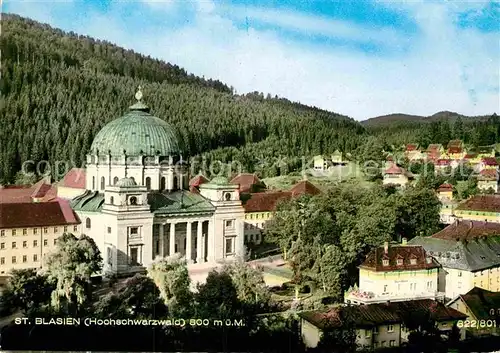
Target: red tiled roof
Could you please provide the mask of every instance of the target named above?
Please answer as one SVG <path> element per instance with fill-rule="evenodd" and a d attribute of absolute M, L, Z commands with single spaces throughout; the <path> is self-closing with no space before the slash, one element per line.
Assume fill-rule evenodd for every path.
<path fill-rule="evenodd" d="M 462 151 L 464 150 L 460 147 L 452 147 L 448 148 L 448 153 L 455 154 L 464 152 Z"/>
<path fill-rule="evenodd" d="M 8 187 L 0 188 L 0 204 L 5 203 L 25 203 L 32 202 L 32 198 L 40 199 L 44 202 L 52 199 L 56 197 L 57 189 L 52 185 L 47 183 L 45 179 L 43 179 L 36 183 L 32 186 L 12 187 Z"/>
<path fill-rule="evenodd" d="M 481 170 L 478 176 L 478 180 L 483 181 L 491 181 L 498 180 L 499 178 L 499 174 L 497 170 L 493 169 L 483 169 L 485 170 Z"/>
<path fill-rule="evenodd" d="M 67 201 L 59 200 L 57 201 L 38 203 L 20 203 L 0 204 L 0 228 L 11 228 L 34 227 L 54 226 L 76 224 L 80 223 L 78 217 L 71 208 Z"/>
<path fill-rule="evenodd" d="M 321 193 L 320 189 L 319 189 L 313 184 L 307 180 L 303 180 L 301 181 L 295 185 L 293 187 L 290 191 L 292 194 L 292 196 L 297 196 L 306 194 L 309 195 L 317 195 Z"/>
<path fill-rule="evenodd" d="M 191 179 L 189 183 L 189 186 L 198 187 L 202 184 L 207 183 L 209 180 L 204 176 L 200 174 Z"/>
<path fill-rule="evenodd" d="M 404 174 L 404 173 L 403 169 L 397 166 L 397 165 L 393 163 L 385 170 L 385 174 Z"/>
<path fill-rule="evenodd" d="M 439 151 L 442 147 L 442 145 L 440 144 L 430 144 L 427 149 L 428 152 L 439 152 Z"/>
<path fill-rule="evenodd" d="M 240 192 L 251 192 L 254 186 L 259 186 L 264 187 L 264 185 L 260 179 L 254 174 L 250 173 L 240 173 L 240 174 L 233 178 L 230 182 L 230 184 L 237 185 L 239 185 L 239 188 Z"/>
<path fill-rule="evenodd" d="M 447 147 L 448 149 L 453 148 L 461 148 L 463 144 L 464 143 L 460 140 L 450 140 L 448 143 Z"/>
<path fill-rule="evenodd" d="M 477 157 L 477 154 L 475 153 L 469 153 L 465 155 L 464 158 L 465 159 L 473 159 Z"/>
<path fill-rule="evenodd" d="M 453 223 L 442 230 L 432 235 L 432 238 L 442 239 L 449 240 L 461 240 L 477 238 L 484 236 L 500 235 L 500 223 L 488 222 L 480 221 L 462 220 L 458 220 Z"/>
<path fill-rule="evenodd" d="M 462 210 L 484 212 L 495 212 L 500 213 L 500 195 L 476 195 L 464 202 L 457 206 L 456 210 Z"/>
<path fill-rule="evenodd" d="M 370 327 L 394 323 L 404 323 L 404 321 L 409 319 L 408 313 L 417 312 L 428 312 L 433 320 L 440 322 L 464 319 L 468 316 L 456 310 L 446 306 L 442 303 L 429 299 L 423 300 L 415 300 L 364 305 L 344 306 L 335 307 L 325 312 L 317 311 L 303 312 L 298 315 L 318 328 L 323 329 L 328 325 L 333 328 L 341 328 L 347 316 L 349 316 L 354 320 L 357 327 Z"/>
<path fill-rule="evenodd" d="M 86 187 L 86 173 L 85 169 L 81 168 L 72 168 L 64 177 L 60 182 L 59 185 L 63 187 L 73 188 L 80 189 L 85 189 Z"/>
<path fill-rule="evenodd" d="M 483 157 L 481 161 L 484 165 L 491 166 L 498 166 L 498 164 L 497 160 L 493 157 Z"/>
<path fill-rule="evenodd" d="M 406 147 L 406 151 L 408 152 L 417 150 L 418 146 L 417 144 L 407 144 Z"/>
<path fill-rule="evenodd" d="M 438 187 L 437 191 L 440 192 L 446 192 L 453 191 L 453 185 L 452 185 L 448 183 L 444 183 Z"/>
<path fill-rule="evenodd" d="M 246 212 L 265 212 L 274 211 L 277 205 L 280 201 L 285 200 L 291 199 L 293 193 L 289 192 L 263 192 L 259 193 L 253 193 L 249 199 L 245 202 L 243 206 Z"/>
<path fill-rule="evenodd" d="M 368 254 L 364 262 L 360 266 L 360 268 L 383 272 L 406 270 L 419 270 L 439 267 L 439 265 L 432 257 L 430 263 L 426 262 L 428 258 L 424 249 L 422 246 L 402 245 L 389 245 L 387 255 L 385 252 L 384 248 L 380 247 L 373 250 Z M 403 259 L 403 264 L 398 266 L 397 262 L 398 257 Z M 384 266 L 382 260 L 387 258 L 389 261 L 389 265 Z M 410 261 L 411 258 L 416 258 L 417 260 L 416 264 L 412 265 Z"/>
<path fill-rule="evenodd" d="M 438 159 L 435 163 L 435 165 L 440 166 L 449 166 L 451 164 L 451 160 L 447 159 Z"/>

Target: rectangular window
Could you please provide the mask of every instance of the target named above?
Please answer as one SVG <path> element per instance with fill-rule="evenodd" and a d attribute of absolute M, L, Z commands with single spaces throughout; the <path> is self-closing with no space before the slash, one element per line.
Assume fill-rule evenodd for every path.
<path fill-rule="evenodd" d="M 56 245 L 57 243 L 57 239 L 54 239 L 53 244 Z"/>
<path fill-rule="evenodd" d="M 3 237 L 5 236 L 5 230 L 0 230 L 0 236 Z"/>
<path fill-rule="evenodd" d="M 27 229 L 25 229 L 27 228 L 23 229 L 23 235 L 27 235 Z"/>
<path fill-rule="evenodd" d="M 107 232 L 110 233 L 111 233 L 111 227 L 107 227 Z"/>
<path fill-rule="evenodd" d="M 394 347 L 396 342 L 394 341 L 396 340 L 390 340 L 390 347 Z"/>
<path fill-rule="evenodd" d="M 35 240 L 33 242 L 33 247 L 37 247 L 38 246 L 38 242 L 39 241 Z"/>
<path fill-rule="evenodd" d="M 78 228 L 79 227 L 75 225 L 73 228 L 73 231 L 76 232 L 77 232 Z"/>
<path fill-rule="evenodd" d="M 37 262 L 38 260 L 38 256 L 39 255 L 35 254 L 33 256 L 33 262 Z"/>
<path fill-rule="evenodd" d="M 17 246 L 16 242 L 12 242 L 12 249 L 16 249 L 17 247 Z"/>
<path fill-rule="evenodd" d="M 37 234 L 38 229 L 37 228 L 33 228 L 33 234 Z"/>
<path fill-rule="evenodd" d="M 47 246 L 48 244 L 48 240 L 46 239 L 44 239 L 44 246 Z"/>
<path fill-rule="evenodd" d="M 460 270 L 458 273 L 458 277 L 462 277 L 462 273 Z"/>
<path fill-rule="evenodd" d="M 68 231 L 68 227 L 66 226 L 64 226 L 63 231 L 66 232 Z"/>
<path fill-rule="evenodd" d="M 12 264 L 14 264 L 18 261 L 16 261 L 16 256 L 13 256 L 12 259 Z"/>
<path fill-rule="evenodd" d="M 5 249 L 5 243 L 0 243 L 0 250 L 1 250 Z"/>
<path fill-rule="evenodd" d="M 234 228 L 234 220 L 226 220 L 226 228 Z"/>
<path fill-rule="evenodd" d="M 388 285 L 384 285 L 384 293 L 387 293 Z"/>
<path fill-rule="evenodd" d="M 48 228 L 46 227 L 45 226 L 43 230 L 44 234 L 47 234 L 48 232 Z"/>
<path fill-rule="evenodd" d="M 225 254 L 228 255 L 233 253 L 233 239 L 231 238 L 226 238 L 225 245 Z"/>
<path fill-rule="evenodd" d="M 27 255 L 23 255 L 23 263 L 26 263 L 27 261 Z"/>
<path fill-rule="evenodd" d="M 131 227 L 130 230 L 130 235 L 138 235 L 138 227 Z"/>
<path fill-rule="evenodd" d="M 388 332 L 394 332 L 394 329 L 393 325 L 388 325 Z"/>
<path fill-rule="evenodd" d="M 23 248 L 27 248 L 28 246 L 27 245 L 27 241 L 23 241 Z"/>
<path fill-rule="evenodd" d="M 1 257 L 0 260 L 0 264 L 3 265 L 5 264 L 5 257 Z"/>
<path fill-rule="evenodd" d="M 15 236 L 16 234 L 16 229 L 13 229 L 12 232 L 12 236 Z"/>
<path fill-rule="evenodd" d="M 56 227 L 54 227 L 54 233 L 57 233 L 58 232 L 58 228 Z"/>

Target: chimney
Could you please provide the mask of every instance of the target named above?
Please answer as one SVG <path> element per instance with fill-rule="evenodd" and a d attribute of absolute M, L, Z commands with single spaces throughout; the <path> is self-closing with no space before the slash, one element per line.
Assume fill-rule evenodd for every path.
<path fill-rule="evenodd" d="M 387 242 L 384 242 L 384 253 L 387 254 L 388 254 L 389 242 L 385 241 Z"/>
<path fill-rule="evenodd" d="M 402 245 L 405 246 L 407 245 L 407 239 L 408 238 L 404 237 L 402 239 Z"/>

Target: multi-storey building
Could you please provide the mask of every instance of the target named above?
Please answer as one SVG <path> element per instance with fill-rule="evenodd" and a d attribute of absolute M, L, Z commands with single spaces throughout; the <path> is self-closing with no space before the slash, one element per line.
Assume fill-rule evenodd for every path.
<path fill-rule="evenodd" d="M 309 181 L 303 180 L 296 184 L 288 191 L 281 191 L 252 193 L 245 199 L 243 206 L 245 210 L 245 241 L 248 243 L 260 244 L 263 239 L 263 233 L 267 223 L 271 218 L 279 202 L 303 195 L 318 195 L 321 191 Z"/>
<path fill-rule="evenodd" d="M 500 223 L 500 195 L 476 195 L 461 203 L 455 208 L 454 212 L 455 218 L 463 220 L 483 221 Z"/>
<path fill-rule="evenodd" d="M 477 177 L 477 185 L 478 189 L 485 191 L 490 191 L 494 193 L 498 193 L 499 172 L 495 169 L 482 169 Z"/>
<path fill-rule="evenodd" d="M 67 201 L 59 199 L 54 201 L 42 202 L 24 202 L 0 203 L 0 274 L 6 275 L 13 269 L 39 268 L 43 266 L 43 260 L 46 254 L 53 250 L 58 237 L 67 231 L 76 235 L 80 234 L 80 220 L 71 208 Z"/>
<path fill-rule="evenodd" d="M 359 267 L 359 288 L 352 288 L 345 294 L 345 302 L 355 304 L 368 304 L 389 301 L 401 301 L 415 299 L 436 299 L 443 295 L 439 293 L 438 280 L 438 271 L 440 266 L 432 257 L 428 256 L 422 246 L 408 245 L 404 239 L 402 245 L 393 245 L 386 242 L 382 248 L 376 248 L 369 253 L 366 259 Z"/>
<path fill-rule="evenodd" d="M 391 347 L 398 347 L 407 342 L 410 332 L 408 328 L 412 319 L 412 314 L 417 313 L 427 314 L 437 325 L 442 334 L 449 335 L 454 325 L 460 320 L 466 319 L 466 315 L 439 302 L 427 299 L 428 300 L 414 300 L 376 304 L 353 306 L 341 306 L 332 308 L 326 311 L 299 312 L 301 333 L 304 344 L 309 348 L 316 348 L 321 339 L 325 328 L 343 330 L 347 329 L 347 322 L 355 325 L 357 350 L 367 350 Z M 460 329 L 460 339 L 465 338 L 465 330 Z"/>
<path fill-rule="evenodd" d="M 393 162 L 389 161 L 388 164 L 388 168 L 384 171 L 383 176 L 383 185 L 392 185 L 403 188 L 406 187 L 413 178 L 413 175 L 402 168 L 398 166 Z"/>
<path fill-rule="evenodd" d="M 500 224 L 496 223 L 479 221 L 458 220 L 453 224 L 448 226 L 441 231 L 429 237 L 416 237 L 408 243 L 424 247 L 427 253 L 440 263 L 442 267 L 439 276 L 440 290 L 443 290 L 449 299 L 466 293 L 474 287 L 478 287 L 493 291 L 500 291 Z"/>

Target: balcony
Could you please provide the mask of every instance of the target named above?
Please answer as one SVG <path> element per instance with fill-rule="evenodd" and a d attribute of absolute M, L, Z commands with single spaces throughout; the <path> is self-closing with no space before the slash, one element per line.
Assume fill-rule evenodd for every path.
<path fill-rule="evenodd" d="M 365 305 L 370 304 L 383 303 L 389 301 L 394 302 L 412 300 L 418 300 L 429 299 L 441 301 L 444 300 L 445 293 L 439 292 L 428 292 L 390 293 L 376 294 L 372 292 L 368 292 L 362 291 L 355 289 L 351 289 L 345 293 L 344 298 L 344 303 L 359 304 L 363 304 Z"/>

